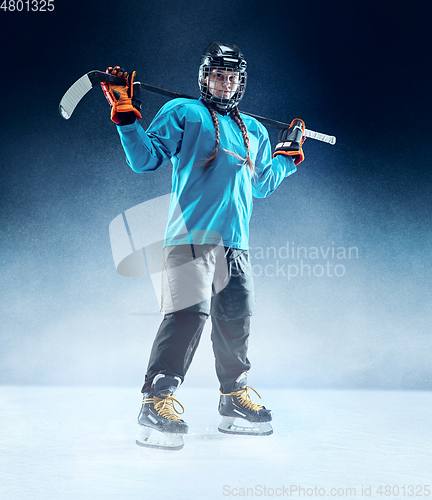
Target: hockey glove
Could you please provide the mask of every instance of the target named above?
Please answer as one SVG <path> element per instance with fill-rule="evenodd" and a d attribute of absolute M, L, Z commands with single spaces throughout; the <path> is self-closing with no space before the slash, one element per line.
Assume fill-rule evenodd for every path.
<path fill-rule="evenodd" d="M 305 125 L 303 121 L 299 119 L 294 119 L 288 129 L 281 130 L 279 134 L 278 140 L 273 157 L 280 155 L 287 155 L 292 157 L 296 166 L 304 160 L 304 154 L 302 149 L 302 145 L 305 139 L 303 135 L 305 127 Z"/>
<path fill-rule="evenodd" d="M 101 85 L 106 98 L 112 107 L 111 114 L 111 120 L 118 125 L 123 125 L 133 123 L 136 118 L 141 119 L 142 117 L 140 112 L 141 106 L 141 102 L 139 99 L 139 94 L 140 88 L 138 83 L 136 83 L 137 77 L 135 70 L 130 75 L 122 68 L 117 66 L 107 68 L 106 72 L 125 79 L 127 83 L 123 86 L 109 82 L 102 82 Z"/>

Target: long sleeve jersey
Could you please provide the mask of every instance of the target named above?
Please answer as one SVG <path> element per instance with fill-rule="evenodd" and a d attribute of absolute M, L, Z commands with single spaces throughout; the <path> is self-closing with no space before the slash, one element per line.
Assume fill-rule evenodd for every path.
<path fill-rule="evenodd" d="M 250 156 L 255 166 L 255 174 L 243 162 L 229 153 L 234 153 L 246 159 L 246 149 L 240 128 L 230 116 L 218 114 L 220 141 L 217 156 L 209 170 L 203 173 L 203 164 L 210 156 L 215 146 L 215 128 L 208 110 L 202 101 L 182 98 L 169 101 L 159 111 L 146 131 L 137 123 L 117 127 L 128 163 L 136 173 L 154 172 L 170 159 L 172 164 L 172 193 L 164 246 L 189 243 L 201 244 L 208 243 L 220 244 L 221 239 L 224 246 L 248 250 L 249 230 L 253 197 L 264 198 L 273 193 L 283 179 L 296 171 L 293 159 L 284 155 L 272 156 L 270 140 L 266 128 L 251 116 L 240 114 L 247 128 L 250 144 Z"/>

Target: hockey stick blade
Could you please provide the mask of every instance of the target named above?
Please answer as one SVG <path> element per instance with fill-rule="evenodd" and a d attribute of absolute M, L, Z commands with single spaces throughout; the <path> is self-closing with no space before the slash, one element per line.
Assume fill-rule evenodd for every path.
<path fill-rule="evenodd" d="M 59 105 L 59 110 L 61 115 L 65 120 L 69 119 L 78 104 L 87 92 L 91 90 L 96 85 L 108 81 L 122 85 L 126 85 L 126 79 L 117 77 L 108 73 L 96 70 L 94 70 L 84 75 L 73 84 L 67 91 L 62 98 Z M 189 95 L 179 93 L 140 82 L 135 82 L 134 85 L 139 85 L 142 90 L 164 96 L 170 99 L 178 98 L 197 99 Z M 280 129 L 290 128 L 289 124 L 270 119 L 242 111 L 240 112 L 251 117 L 259 121 L 264 125 L 274 127 Z M 304 134 L 307 137 L 333 145 L 336 143 L 336 137 L 305 129 Z"/>
<path fill-rule="evenodd" d="M 95 86 L 103 82 L 111 82 L 120 85 L 125 85 L 127 80 L 98 70 L 92 70 L 77 80 L 66 92 L 62 98 L 59 105 L 59 110 L 62 117 L 67 120 L 71 117 L 74 110 L 84 96 Z M 139 82 L 135 82 L 135 85 L 140 85 L 140 88 L 146 91 L 162 95 L 171 99 L 178 98 L 185 98 L 196 99 L 193 97 L 188 95 L 182 94 Z"/>
<path fill-rule="evenodd" d="M 79 78 L 66 92 L 61 99 L 59 106 L 59 110 L 62 117 L 67 120 L 71 117 L 76 107 L 81 100 L 94 86 L 103 82 L 108 81 L 122 85 L 125 85 L 125 79 L 99 71 L 93 70 Z"/>

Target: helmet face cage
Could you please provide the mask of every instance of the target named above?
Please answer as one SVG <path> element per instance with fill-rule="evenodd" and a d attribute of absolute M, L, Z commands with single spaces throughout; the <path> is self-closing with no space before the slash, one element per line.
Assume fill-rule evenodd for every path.
<path fill-rule="evenodd" d="M 238 104 L 243 97 L 246 85 L 247 75 L 245 71 L 241 72 L 237 70 L 220 66 L 201 66 L 199 73 L 199 82 L 202 98 L 207 102 L 214 105 L 217 109 L 224 112 L 228 112 Z"/>
<path fill-rule="evenodd" d="M 239 48 L 234 45 L 221 44 L 218 42 L 213 42 L 207 49 L 202 57 L 199 72 L 198 82 L 203 100 L 212 105 L 219 111 L 223 113 L 227 113 L 239 103 L 244 94 L 247 78 L 246 68 L 247 64 L 242 55 Z"/>

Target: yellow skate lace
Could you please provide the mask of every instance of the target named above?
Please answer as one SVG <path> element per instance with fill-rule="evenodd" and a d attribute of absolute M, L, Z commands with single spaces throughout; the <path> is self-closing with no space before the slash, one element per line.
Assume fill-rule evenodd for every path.
<path fill-rule="evenodd" d="M 242 406 L 249 410 L 258 411 L 264 407 L 263 405 L 257 404 L 253 402 L 249 393 L 249 390 L 251 390 L 261 399 L 262 399 L 256 390 L 249 386 L 246 386 L 238 391 L 227 394 L 236 397 L 239 401 Z"/>
<path fill-rule="evenodd" d="M 172 396 L 168 396 L 163 398 L 159 398 L 155 396 L 151 398 L 143 399 L 143 403 L 153 403 L 155 409 L 159 415 L 169 420 L 182 421 L 175 413 L 180 414 L 184 414 L 184 408 L 179 401 Z M 178 410 L 175 406 L 175 403 L 181 407 L 182 411 Z"/>

